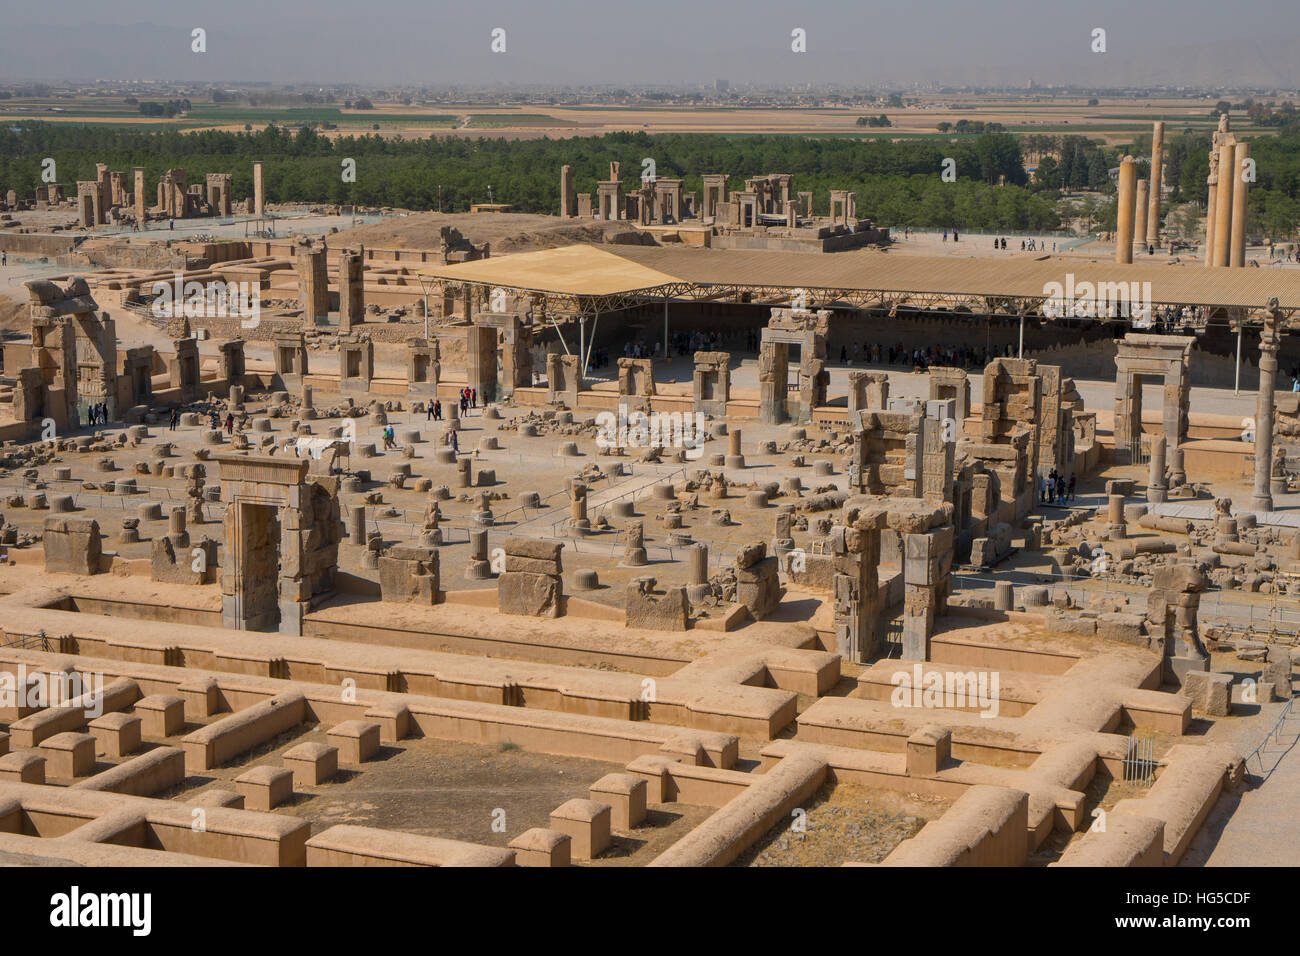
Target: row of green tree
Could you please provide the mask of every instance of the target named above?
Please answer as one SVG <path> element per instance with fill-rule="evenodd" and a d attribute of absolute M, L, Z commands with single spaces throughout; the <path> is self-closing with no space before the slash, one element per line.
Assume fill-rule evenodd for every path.
<path fill-rule="evenodd" d="M 71 195 L 77 180 L 94 179 L 96 162 L 124 172 L 141 165 L 151 185 L 169 168 L 184 167 L 195 182 L 208 172 L 233 172 L 235 197 L 251 194 L 251 162 L 262 161 L 270 202 L 312 202 L 458 211 L 489 198 L 512 204 L 519 212 L 557 212 L 560 165 L 570 165 L 579 192 L 594 192 L 596 182 L 608 178 L 610 162 L 621 162 L 625 188 L 634 189 L 642 172 L 685 180 L 686 191 L 699 191 L 703 173 L 729 172 L 731 189 L 742 189 L 745 178 L 772 172 L 794 172 L 796 190 L 813 192 L 816 212 L 827 213 L 830 189 L 856 189 L 859 210 L 886 225 L 1008 230 L 1054 228 L 1059 194 L 1087 190 L 1113 194 L 1112 171 L 1126 151 L 1142 157 L 1139 175 L 1148 175 L 1149 138 L 1111 148 L 1081 136 L 1023 138 L 1001 132 L 944 140 L 906 140 L 622 132 L 596 137 L 522 140 L 446 137 L 401 140 L 372 135 L 324 136 L 307 126 L 293 133 L 276 126 L 248 132 L 149 130 L 23 121 L 0 128 L 0 187 L 29 197 L 41 185 L 45 159 L 55 159 L 55 177 Z M 1271 232 L 1290 235 L 1300 197 L 1300 127 L 1293 123 L 1273 136 L 1252 139 L 1258 177 L 1251 194 L 1252 212 L 1270 216 Z M 1210 135 L 1187 132 L 1166 139 L 1171 204 L 1205 202 Z M 1039 157 L 1032 182 L 1027 175 L 1022 145 Z M 345 159 L 355 164 L 355 181 L 347 181 Z"/>

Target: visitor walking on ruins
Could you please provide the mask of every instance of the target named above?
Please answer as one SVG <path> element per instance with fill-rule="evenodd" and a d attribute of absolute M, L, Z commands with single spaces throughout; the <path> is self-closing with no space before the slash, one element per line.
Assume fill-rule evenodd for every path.
<path fill-rule="evenodd" d="M 232 413 L 228 413 L 225 424 L 225 428 L 228 434 L 233 434 L 234 424 L 234 417 Z"/>
<path fill-rule="evenodd" d="M 1075 498 L 1076 477 L 1073 472 L 1070 476 L 1068 483 L 1068 493 L 1070 502 L 1074 502 Z"/>
<path fill-rule="evenodd" d="M 456 430 L 452 429 L 449 433 L 449 442 L 454 452 L 458 453 L 459 450 L 458 445 L 458 438 Z"/>
<path fill-rule="evenodd" d="M 173 408 L 170 413 L 169 426 L 169 430 L 175 430 L 177 426 L 179 418 L 179 408 Z"/>

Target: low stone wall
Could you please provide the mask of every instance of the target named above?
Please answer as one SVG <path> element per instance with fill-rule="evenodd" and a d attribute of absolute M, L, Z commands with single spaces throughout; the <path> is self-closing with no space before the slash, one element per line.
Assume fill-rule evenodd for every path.
<path fill-rule="evenodd" d="M 423 866 L 446 867 L 495 867 L 514 866 L 515 851 L 466 842 L 353 825 L 338 825 L 319 833 L 307 842 L 307 866 Z"/>
<path fill-rule="evenodd" d="M 1096 831 L 1089 830 L 1070 843 L 1054 866 L 1079 867 L 1159 867 L 1164 865 L 1164 821 L 1113 812 L 1106 814 L 1104 829 Z"/>
<path fill-rule="evenodd" d="M 55 257 L 67 255 L 75 251 L 86 237 L 81 235 L 24 234 L 20 233 L 0 232 L 0 249 L 11 255 Z"/>
<path fill-rule="evenodd" d="M 0 805 L 11 798 L 21 804 L 23 816 L 39 838 L 66 836 L 65 842 L 103 842 L 111 839 L 132 846 L 225 861 L 273 866 L 303 866 L 306 861 L 306 843 L 310 833 L 310 822 L 289 816 L 191 804 L 82 789 L 60 788 L 0 782 Z M 195 829 L 196 809 L 202 809 L 203 827 Z"/>
<path fill-rule="evenodd" d="M 768 772 L 757 776 L 752 784 L 648 865 L 653 866 L 725 866 L 734 860 L 780 820 L 788 819 L 793 809 L 807 802 L 827 780 L 827 763 L 811 756 L 793 756 L 783 760 Z"/>
<path fill-rule="evenodd" d="M 186 776 L 185 755 L 181 749 L 173 747 L 159 747 L 125 761 L 108 770 L 77 782 L 69 789 L 103 791 L 146 797 L 162 792 L 180 784 Z"/>
<path fill-rule="evenodd" d="M 1244 774 L 1243 758 L 1232 748 L 1225 745 L 1179 745 L 1170 749 L 1164 759 L 1164 768 L 1145 796 L 1121 801 L 1114 806 L 1113 814 L 1124 814 L 1164 821 L 1163 853 L 1165 866 L 1177 865 L 1201 825 L 1212 809 L 1225 786 L 1239 784 Z"/>
<path fill-rule="evenodd" d="M 215 722 L 182 739 L 187 770 L 192 773 L 210 770 L 304 722 L 308 716 L 306 698 L 300 693 L 288 693 L 247 708 Z"/>
<path fill-rule="evenodd" d="M 13 749 L 32 749 L 48 738 L 61 733 L 81 730 L 96 715 L 88 712 L 93 709 L 108 713 L 123 711 L 142 696 L 136 681 L 128 679 L 119 679 L 103 687 L 102 700 L 92 701 L 88 700 L 74 701 L 65 706 L 48 707 L 38 712 L 14 721 L 8 728 Z"/>
<path fill-rule="evenodd" d="M 931 821 L 914 837 L 901 843 L 883 862 L 882 866 L 1020 866 L 1026 863 L 1028 856 L 1028 815 L 1029 795 L 1021 791 L 995 786 L 976 786 L 969 789 L 939 820 Z"/>

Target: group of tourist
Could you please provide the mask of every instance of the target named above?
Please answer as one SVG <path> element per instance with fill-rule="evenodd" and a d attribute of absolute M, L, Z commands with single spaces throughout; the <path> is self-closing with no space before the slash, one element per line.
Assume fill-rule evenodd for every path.
<path fill-rule="evenodd" d="M 433 402 L 429 403 L 426 409 L 426 420 L 433 421 L 440 421 L 443 419 L 442 404 L 440 400 L 436 399 Z"/>
<path fill-rule="evenodd" d="M 1036 252 L 1047 252 L 1047 239 L 1039 240 L 1035 238 L 1021 239 L 1021 251 Z M 1007 250 L 1007 237 L 998 237 L 994 239 L 994 250 Z M 1053 240 L 1051 251 L 1056 253 L 1056 242 Z"/>
<path fill-rule="evenodd" d="M 477 388 L 466 387 L 461 390 L 459 400 L 460 413 L 463 417 L 470 407 L 477 408 Z"/>
<path fill-rule="evenodd" d="M 866 345 L 864 350 L 862 343 L 854 343 L 851 352 L 847 345 L 841 345 L 840 364 L 851 365 L 864 360 L 867 365 L 898 365 L 924 369 L 934 366 L 980 369 L 1000 353 L 982 346 L 942 346 L 932 345 L 922 348 L 909 349 L 902 345 L 883 347 L 877 343 Z M 1011 357 L 1016 352 L 1009 343 L 1001 352 L 1002 356 Z"/>
<path fill-rule="evenodd" d="M 673 337 L 673 346 L 678 356 L 686 356 L 698 351 L 711 351 L 726 350 L 721 348 L 722 337 L 720 332 L 693 331 L 688 333 L 679 333 Z"/>
<path fill-rule="evenodd" d="M 87 410 L 87 426 L 108 424 L 108 410 L 105 403 L 96 403 L 89 406 Z"/>
<path fill-rule="evenodd" d="M 396 448 L 397 444 L 395 438 L 395 434 L 393 426 L 389 425 L 383 428 L 381 434 L 384 450 Z"/>
<path fill-rule="evenodd" d="M 1041 490 L 1041 501 L 1049 504 L 1054 503 L 1064 504 L 1075 500 L 1075 475 L 1071 474 L 1068 480 L 1054 468 L 1051 472 L 1043 478 Z"/>

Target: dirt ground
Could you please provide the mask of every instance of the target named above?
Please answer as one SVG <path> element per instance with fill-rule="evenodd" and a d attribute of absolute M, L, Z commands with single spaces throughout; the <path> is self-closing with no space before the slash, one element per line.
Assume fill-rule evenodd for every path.
<path fill-rule="evenodd" d="M 336 779 L 318 786 L 299 788 L 292 800 L 273 811 L 309 820 L 314 835 L 334 825 L 349 824 L 505 847 L 511 838 L 533 827 L 549 827 L 550 812 L 571 798 L 589 798 L 589 786 L 607 773 L 623 771 L 621 764 L 526 751 L 511 742 L 488 745 L 420 738 L 382 747 L 376 758 L 359 767 L 341 769 Z M 668 848 L 713 812 L 710 808 L 672 804 L 650 804 L 646 822 L 630 832 L 614 832 L 610 849 L 593 866 L 643 865 Z M 165 796 L 191 798 L 209 790 L 234 789 L 234 779 L 255 765 L 278 766 L 284 751 L 302 743 L 328 743 L 324 726 L 302 726 L 202 776 L 193 777 Z"/>
<path fill-rule="evenodd" d="M 801 824 L 796 824 L 794 817 L 772 828 L 735 862 L 740 866 L 836 866 L 848 862 L 880 862 L 902 841 L 913 836 L 930 820 L 939 818 L 950 804 L 948 800 L 842 784 L 826 784 L 812 799 Z M 797 832 L 797 825 L 807 826 L 804 832 Z"/>

